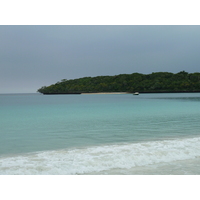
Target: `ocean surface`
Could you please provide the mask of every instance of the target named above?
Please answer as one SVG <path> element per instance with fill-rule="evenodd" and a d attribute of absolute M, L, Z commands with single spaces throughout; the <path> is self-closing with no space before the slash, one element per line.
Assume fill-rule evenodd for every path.
<path fill-rule="evenodd" d="M 113 174 L 118 175 L 149 175 L 153 174 L 160 175 L 179 174 L 183 175 L 188 174 L 200 174 L 200 93 L 167 93 L 163 94 L 142 94 L 138 95 L 126 94 L 115 94 L 65 95 L 18 94 L 0 94 L 0 174 L 3 175 L 27 175 L 58 175 L 86 175 L 90 174 L 109 175 Z"/>

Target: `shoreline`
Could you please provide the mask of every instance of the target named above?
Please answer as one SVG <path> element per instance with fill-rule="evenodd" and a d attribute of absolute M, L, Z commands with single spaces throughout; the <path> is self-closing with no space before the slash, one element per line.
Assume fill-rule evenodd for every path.
<path fill-rule="evenodd" d="M 87 95 L 94 94 L 92 95 L 97 94 L 133 94 L 136 92 L 82 92 L 84 93 L 78 92 L 77 93 L 75 92 L 73 93 L 42 93 L 40 94 L 47 95 Z M 147 91 L 149 92 L 145 91 L 137 92 L 140 94 L 149 94 L 156 93 L 154 94 L 159 93 L 200 93 L 200 91 Z"/>
<path fill-rule="evenodd" d="M 96 93 L 81 93 L 81 95 L 85 95 L 96 94 L 132 94 L 128 92 L 98 92 Z"/>

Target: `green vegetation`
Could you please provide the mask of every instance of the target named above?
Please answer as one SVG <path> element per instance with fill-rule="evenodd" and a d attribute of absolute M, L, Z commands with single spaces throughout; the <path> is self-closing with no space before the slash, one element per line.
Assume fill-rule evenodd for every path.
<path fill-rule="evenodd" d="M 38 88 L 38 92 L 45 94 L 59 94 L 80 93 L 84 93 L 107 92 L 128 92 L 132 93 L 137 91 L 138 92 L 196 92 L 200 92 L 200 73 L 188 73 L 184 71 L 175 74 L 167 72 L 158 72 L 150 74 L 142 74 L 138 73 L 128 74 L 123 74 L 112 76 L 108 76 L 86 77 L 72 80 L 68 80 L 64 79 L 57 83 L 49 86 L 45 86 L 39 89 Z"/>

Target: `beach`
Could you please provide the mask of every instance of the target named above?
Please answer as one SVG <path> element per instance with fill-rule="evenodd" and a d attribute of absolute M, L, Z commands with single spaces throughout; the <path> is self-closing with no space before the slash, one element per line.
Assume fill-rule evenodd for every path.
<path fill-rule="evenodd" d="M 9 175 L 21 175 L 25 174 L 30 175 L 85 175 L 89 174 L 108 175 L 151 175 L 168 175 L 172 174 L 191 175 L 200 174 L 200 123 L 200 93 L 168 94 L 141 94 L 137 96 L 130 94 L 118 94 L 86 95 L 41 95 L 37 94 L 19 95 L 0 95 L 0 99 L 1 103 L 0 107 L 1 111 L 0 115 L 2 122 L 0 126 L 1 131 L 0 136 L 0 174 Z"/>

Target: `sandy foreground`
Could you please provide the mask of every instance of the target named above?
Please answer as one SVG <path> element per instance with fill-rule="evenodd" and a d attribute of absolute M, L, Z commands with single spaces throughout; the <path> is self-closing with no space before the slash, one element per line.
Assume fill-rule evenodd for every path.
<path fill-rule="evenodd" d="M 131 94 L 127 92 L 100 92 L 98 93 L 80 93 L 84 95 L 93 94 Z"/>

